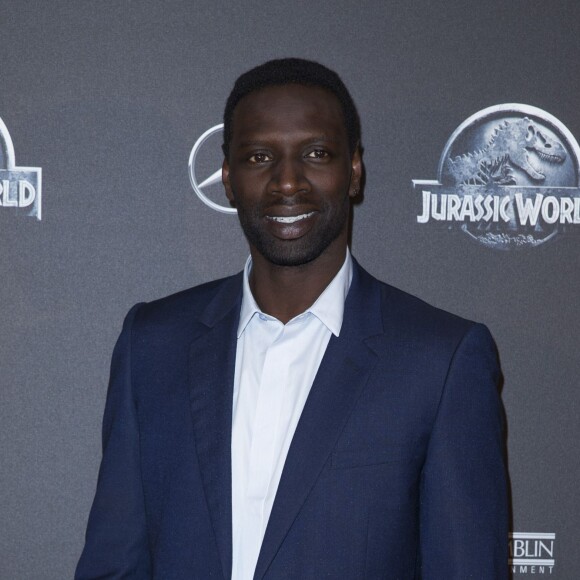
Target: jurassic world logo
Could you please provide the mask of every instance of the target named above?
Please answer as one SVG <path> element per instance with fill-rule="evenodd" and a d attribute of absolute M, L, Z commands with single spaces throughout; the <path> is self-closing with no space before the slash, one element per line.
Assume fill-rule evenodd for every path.
<path fill-rule="evenodd" d="M 15 162 L 15 154 L 13 144 L 7 127 L 0 118 L 0 212 L 7 208 L 13 208 L 8 211 L 23 212 L 27 215 L 41 219 L 41 168 L 31 167 L 16 167 Z"/>
<path fill-rule="evenodd" d="M 440 159 L 437 180 L 413 180 L 413 187 L 422 192 L 422 208 L 417 217 L 418 224 L 441 223 L 452 229 L 457 228 L 487 247 L 503 250 L 541 245 L 564 231 L 580 226 L 580 149 L 574 137 L 560 121 L 542 109 L 520 104 L 505 104 L 487 108 L 471 116 L 456 129 L 447 142 Z"/>

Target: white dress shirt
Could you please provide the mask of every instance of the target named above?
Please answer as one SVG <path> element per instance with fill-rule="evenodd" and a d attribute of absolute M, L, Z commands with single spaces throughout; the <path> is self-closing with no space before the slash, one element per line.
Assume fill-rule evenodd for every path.
<path fill-rule="evenodd" d="M 233 556 L 232 580 L 252 580 L 261 546 L 288 451 L 297 425 L 316 374 L 332 334 L 339 336 L 343 319 L 344 303 L 352 278 L 352 260 L 348 248 L 346 258 L 339 272 L 312 306 L 285 325 L 277 319 L 262 312 L 255 301 L 249 286 L 249 275 L 252 263 L 249 257 L 244 270 L 243 294 L 238 331 L 233 399 L 232 450 L 232 500 Z"/>

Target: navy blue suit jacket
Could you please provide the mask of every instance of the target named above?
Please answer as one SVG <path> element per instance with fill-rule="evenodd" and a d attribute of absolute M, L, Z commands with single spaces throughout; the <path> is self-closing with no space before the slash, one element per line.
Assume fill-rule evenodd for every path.
<path fill-rule="evenodd" d="M 339 338 L 332 336 L 301 417 L 287 457 L 256 568 L 255 578 L 273 580 L 328 579 L 507 579 L 507 507 L 505 470 L 503 460 L 503 418 L 497 387 L 499 373 L 494 344 L 486 328 L 438 310 L 413 297 L 380 282 L 356 265 Z M 197 287 L 152 303 L 138 305 L 129 312 L 114 352 L 103 427 L 103 457 L 84 550 L 76 571 L 76 579 L 230 580 L 232 563 L 231 496 L 231 426 L 236 336 L 242 293 L 242 274 Z"/>

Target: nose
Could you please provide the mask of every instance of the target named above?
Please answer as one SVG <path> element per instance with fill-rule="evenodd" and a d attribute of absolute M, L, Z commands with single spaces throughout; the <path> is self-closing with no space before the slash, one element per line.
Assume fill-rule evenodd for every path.
<path fill-rule="evenodd" d="M 280 194 L 288 196 L 295 195 L 296 193 L 306 191 L 310 185 L 304 173 L 304 168 L 300 160 L 283 158 L 278 160 L 274 167 L 269 186 L 270 192 L 274 194 Z"/>

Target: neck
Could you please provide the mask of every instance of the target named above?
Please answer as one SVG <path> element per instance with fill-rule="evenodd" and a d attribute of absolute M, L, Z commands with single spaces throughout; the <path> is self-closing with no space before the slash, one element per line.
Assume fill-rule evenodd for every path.
<path fill-rule="evenodd" d="M 339 251 L 324 253 L 313 261 L 300 266 L 278 266 L 269 262 L 252 248 L 252 270 L 250 276 L 250 287 L 255 300 L 263 312 L 275 317 L 285 324 L 290 320 L 308 309 L 317 299 L 336 275 L 342 266 L 346 255 L 346 241 Z"/>

